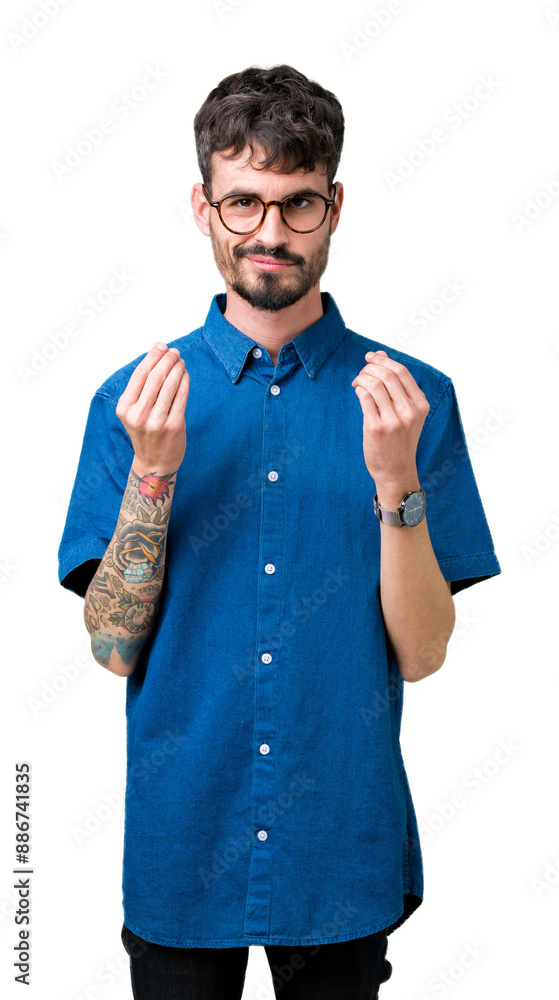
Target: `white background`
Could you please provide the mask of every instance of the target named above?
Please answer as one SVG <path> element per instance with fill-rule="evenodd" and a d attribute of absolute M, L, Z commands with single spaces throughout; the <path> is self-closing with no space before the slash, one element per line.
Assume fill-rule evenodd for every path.
<path fill-rule="evenodd" d="M 558 684 L 554 620 L 559 526 L 556 401 L 559 364 L 557 319 L 559 0 L 402 0 L 402 4 L 235 0 L 182 3 L 177 0 L 71 0 L 47 17 L 37 0 L 4 0 L 0 17 L 2 174 L 0 261 L 2 299 L 4 528 L 0 544 L 3 627 L 3 737 L 8 734 L 1 763 L 0 986 L 5 997 L 26 992 L 13 983 L 14 761 L 29 760 L 33 768 L 33 841 L 32 995 L 43 1000 L 121 1000 L 132 997 L 126 955 L 120 941 L 126 682 L 99 666 L 90 656 L 80 600 L 57 583 L 57 555 L 91 395 L 107 376 L 152 345 L 187 333 L 203 323 L 212 295 L 224 289 L 210 247 L 190 215 L 190 191 L 198 176 L 192 122 L 198 107 L 222 77 L 252 64 L 289 63 L 337 94 L 345 110 L 346 138 L 337 179 L 345 184 L 345 202 L 321 288 L 332 292 L 349 327 L 435 365 L 454 379 L 474 470 L 503 573 L 456 596 L 457 626 L 442 670 L 405 690 L 402 748 L 422 834 L 426 899 L 417 913 L 388 939 L 393 976 L 381 990 L 382 999 L 548 997 L 555 995 L 559 857 L 556 724 Z M 272 997 L 270 975 L 263 948 L 251 946 L 244 1000 Z M 55 166 L 107 115 L 114 130 L 60 178 Z M 115 100 L 137 87 L 151 67 L 167 75 L 123 120 L 111 108 Z M 133 280 L 108 304 L 104 294 L 113 269 L 124 269 Z M 79 319 L 78 308 L 92 294 L 105 303 L 91 324 Z M 419 162 L 418 146 L 441 127 L 446 138 Z M 441 310 L 439 296 L 447 281 L 457 281 L 463 291 Z M 53 340 L 74 319 L 81 330 L 56 349 Z M 388 178 L 413 154 L 414 165 L 394 188 Z M 425 331 L 413 324 L 421 305 L 431 312 Z M 448 112 L 457 102 L 466 114 L 458 126 Z M 468 967 L 463 960 L 468 945 L 479 955 Z M 484 776 L 478 791 L 472 781 L 474 767 Z M 501 740 L 512 747 L 508 757 L 497 754 Z"/>

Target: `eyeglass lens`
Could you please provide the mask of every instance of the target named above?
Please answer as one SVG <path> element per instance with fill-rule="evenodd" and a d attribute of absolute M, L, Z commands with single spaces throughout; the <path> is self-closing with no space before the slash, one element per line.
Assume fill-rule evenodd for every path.
<path fill-rule="evenodd" d="M 231 229 L 240 234 L 249 232 L 258 226 L 264 214 L 264 205 L 260 200 L 250 196 L 235 195 L 224 199 L 221 206 L 221 213 L 224 223 Z M 310 231 L 321 224 L 326 214 L 326 205 L 322 198 L 311 196 L 294 195 L 286 201 L 283 207 L 283 213 L 286 223 L 294 229 L 301 232 Z"/>

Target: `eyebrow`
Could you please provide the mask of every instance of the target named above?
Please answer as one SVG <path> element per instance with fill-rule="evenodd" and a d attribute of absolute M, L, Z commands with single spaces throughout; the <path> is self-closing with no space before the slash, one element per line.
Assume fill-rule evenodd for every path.
<path fill-rule="evenodd" d="M 243 188 L 238 187 L 227 193 L 223 198 L 241 195 L 247 195 L 258 198 L 263 201 L 265 201 L 262 195 L 257 192 Z M 297 189 L 285 195 L 283 199 L 277 199 L 282 200 L 297 195 L 301 196 L 310 195 L 317 195 L 321 197 L 328 197 L 313 189 Z M 215 199 L 219 201 L 223 199 Z"/>

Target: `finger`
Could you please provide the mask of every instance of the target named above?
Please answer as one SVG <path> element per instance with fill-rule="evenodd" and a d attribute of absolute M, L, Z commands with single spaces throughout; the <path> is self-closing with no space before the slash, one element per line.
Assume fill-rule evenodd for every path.
<path fill-rule="evenodd" d="M 179 356 L 166 377 L 153 404 L 152 411 L 156 410 L 166 417 L 168 414 L 183 374 L 184 370 L 184 360 Z"/>
<path fill-rule="evenodd" d="M 392 362 L 393 366 L 376 359 L 368 362 L 361 370 L 360 374 L 369 374 L 374 377 L 382 379 L 386 387 L 389 394 L 394 400 L 403 398 L 402 395 L 407 395 L 406 389 L 402 380 L 403 376 L 404 366 L 400 366 L 402 373 L 395 368 L 398 362 Z M 387 359 L 388 363 L 392 359 Z"/>
<path fill-rule="evenodd" d="M 399 418 L 396 415 L 393 402 L 382 379 L 360 372 L 353 381 L 354 387 L 360 386 L 368 392 L 377 406 L 382 422 L 386 424 L 394 425 Z"/>
<path fill-rule="evenodd" d="M 127 385 L 120 398 L 120 402 L 126 406 L 131 405 L 137 401 L 143 388 L 147 375 L 164 355 L 167 351 L 167 345 L 157 341 L 134 370 L 131 375 Z"/>
<path fill-rule="evenodd" d="M 189 393 L 189 374 L 185 369 L 183 373 L 169 411 L 169 420 L 184 418 L 185 408 Z"/>
<path fill-rule="evenodd" d="M 358 377 L 362 379 L 361 383 L 372 392 L 377 400 L 376 390 L 380 391 L 380 385 L 384 388 L 386 395 L 381 391 L 378 400 L 386 404 L 386 399 L 390 400 L 392 412 L 397 414 L 400 419 L 412 419 L 416 412 L 413 402 L 407 394 L 396 373 L 377 364 L 369 364 L 360 372 Z"/>
<path fill-rule="evenodd" d="M 364 416 L 368 419 L 373 428 L 378 428 L 381 424 L 381 419 L 379 411 L 375 401 L 368 390 L 361 385 L 359 383 L 355 388 L 356 394 L 360 401 Z"/>
<path fill-rule="evenodd" d="M 179 352 L 177 348 L 170 348 L 165 354 L 157 363 L 148 374 L 136 405 L 136 415 L 142 417 L 146 417 L 151 410 L 168 375 L 180 356 Z"/>
<path fill-rule="evenodd" d="M 377 364 L 395 373 L 409 398 L 416 406 L 421 404 L 424 399 L 424 395 L 406 366 L 389 357 L 384 350 L 374 352 L 369 352 L 365 355 L 365 359 L 370 363 Z"/>

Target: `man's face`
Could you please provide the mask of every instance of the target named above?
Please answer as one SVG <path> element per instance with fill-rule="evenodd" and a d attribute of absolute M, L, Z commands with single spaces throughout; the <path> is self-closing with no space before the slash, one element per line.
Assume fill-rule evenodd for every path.
<path fill-rule="evenodd" d="M 284 225 L 278 206 L 271 206 L 260 229 L 249 235 L 231 234 L 221 223 L 217 210 L 210 207 L 204 199 L 213 251 L 217 266 L 227 285 L 255 308 L 270 311 L 282 310 L 300 300 L 317 284 L 327 265 L 331 233 L 336 226 L 341 200 L 329 209 L 325 221 L 319 229 L 307 234 L 297 234 Z M 301 169 L 289 174 L 270 169 L 257 169 L 249 164 L 251 149 L 247 146 L 238 159 L 227 160 L 219 153 L 212 153 L 212 178 L 211 201 L 217 201 L 233 193 L 248 193 L 259 196 L 263 201 L 280 200 L 299 191 L 314 191 L 328 198 L 333 196 L 333 189 L 328 190 L 325 174 L 318 171 L 305 172 Z M 251 257 L 266 258 L 261 265 Z M 257 151 L 252 162 L 261 162 Z M 201 211 L 205 211 L 200 201 Z"/>

